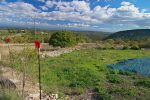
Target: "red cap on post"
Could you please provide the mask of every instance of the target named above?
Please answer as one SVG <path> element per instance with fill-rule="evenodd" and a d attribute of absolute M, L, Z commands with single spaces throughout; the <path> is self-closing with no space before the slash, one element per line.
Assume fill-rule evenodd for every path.
<path fill-rule="evenodd" d="M 6 43 L 9 43 L 10 42 L 10 38 L 6 38 Z"/>
<path fill-rule="evenodd" d="M 38 39 L 36 39 L 35 42 L 35 46 L 38 50 L 40 47 L 40 43 Z"/>

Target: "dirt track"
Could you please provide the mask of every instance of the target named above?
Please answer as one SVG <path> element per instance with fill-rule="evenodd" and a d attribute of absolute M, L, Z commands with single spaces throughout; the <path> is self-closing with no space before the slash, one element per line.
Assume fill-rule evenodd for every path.
<path fill-rule="evenodd" d="M 78 44 L 77 46 L 73 47 L 63 48 L 55 47 L 55 48 L 51 46 L 50 46 L 46 43 L 42 43 L 41 46 L 41 54 L 43 57 L 46 56 L 53 57 L 58 56 L 65 53 L 69 53 L 75 50 L 78 50 L 86 48 L 95 48 L 99 46 L 95 43 L 90 43 Z M 22 50 L 23 50 L 23 48 L 27 46 L 34 49 L 35 48 L 34 43 L 30 44 L 32 43 L 28 44 L 9 44 L 10 48 L 10 50 L 12 50 L 18 52 Z M 0 58 L 2 58 L 2 60 L 6 58 L 7 57 L 9 53 L 8 44 L 0 44 Z"/>

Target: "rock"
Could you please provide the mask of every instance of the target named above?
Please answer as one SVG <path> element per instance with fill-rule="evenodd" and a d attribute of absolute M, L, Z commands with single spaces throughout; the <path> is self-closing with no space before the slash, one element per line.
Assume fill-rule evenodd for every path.
<path fill-rule="evenodd" d="M 10 80 L 14 83 L 19 83 L 20 81 L 16 79 L 8 79 Z"/>

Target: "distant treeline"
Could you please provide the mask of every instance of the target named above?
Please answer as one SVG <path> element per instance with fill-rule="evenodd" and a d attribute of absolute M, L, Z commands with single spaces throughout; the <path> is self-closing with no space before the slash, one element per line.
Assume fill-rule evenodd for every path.
<path fill-rule="evenodd" d="M 71 33 L 76 34 L 73 36 L 75 36 L 79 43 L 87 43 L 92 42 L 99 43 L 105 45 L 106 48 L 117 48 L 115 47 L 111 47 L 115 45 L 123 46 L 122 48 L 126 49 L 131 48 L 136 48 L 134 49 L 143 48 L 150 48 L 150 29 L 139 29 L 137 30 L 132 30 L 122 31 L 111 34 L 112 33 L 102 32 L 86 31 L 65 31 L 65 33 L 69 33 L 68 32 L 71 34 Z M 50 30 L 52 31 L 46 30 L 36 30 L 36 33 L 35 30 L 24 29 L 6 29 L 4 30 L 0 30 L 0 42 L 4 42 L 7 37 L 10 37 L 12 43 L 33 43 L 36 38 L 37 38 L 43 43 L 49 43 L 49 39 L 51 38 L 51 35 L 57 32 L 61 32 L 57 30 Z"/>

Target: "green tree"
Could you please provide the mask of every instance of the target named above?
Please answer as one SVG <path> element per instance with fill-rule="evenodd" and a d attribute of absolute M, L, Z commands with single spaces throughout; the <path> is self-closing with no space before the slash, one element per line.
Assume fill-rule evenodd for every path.
<path fill-rule="evenodd" d="M 55 46 L 65 47 L 72 46 L 76 44 L 77 44 L 77 39 L 75 33 L 74 33 L 70 31 L 58 31 L 54 33 L 53 33 L 49 40 L 49 44 Z"/>

